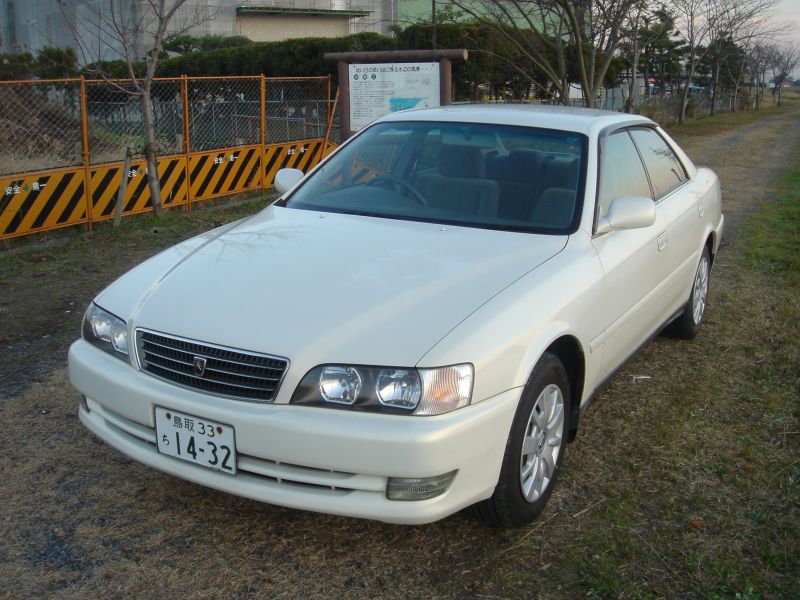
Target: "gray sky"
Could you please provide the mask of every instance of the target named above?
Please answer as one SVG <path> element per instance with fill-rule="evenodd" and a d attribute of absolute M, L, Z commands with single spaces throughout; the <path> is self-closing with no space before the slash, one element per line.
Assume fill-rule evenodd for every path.
<path fill-rule="evenodd" d="M 775 12 L 775 17 L 779 24 L 790 24 L 791 30 L 787 35 L 775 40 L 781 42 L 789 42 L 800 48 L 800 0 L 782 0 Z M 800 67 L 794 71 L 794 79 L 800 78 Z"/>

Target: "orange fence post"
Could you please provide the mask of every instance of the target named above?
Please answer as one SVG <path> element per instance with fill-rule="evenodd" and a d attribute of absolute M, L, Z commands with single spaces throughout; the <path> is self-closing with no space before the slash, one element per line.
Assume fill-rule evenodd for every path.
<path fill-rule="evenodd" d="M 260 87 L 260 129 L 261 137 L 260 135 L 261 152 L 262 162 L 266 149 L 266 117 L 265 113 L 266 95 L 265 75 L 262 72 L 261 76 Z M 262 163 L 262 189 L 267 189 L 266 178 L 263 174 L 264 165 Z"/>
<path fill-rule="evenodd" d="M 336 94 L 333 107 L 331 107 L 331 83 L 330 76 L 328 76 L 328 89 L 326 109 L 326 143 L 327 145 L 328 132 L 331 130 L 333 117 L 334 117 L 339 95 L 339 89 L 337 86 Z"/>
<path fill-rule="evenodd" d="M 80 82 L 80 107 L 81 117 L 83 158 L 84 174 L 84 194 L 86 202 L 87 226 L 89 231 L 92 231 L 93 226 L 92 203 L 92 195 L 90 185 L 90 155 L 88 137 L 88 115 L 86 99 L 86 84 L 85 77 L 81 75 Z"/>
<path fill-rule="evenodd" d="M 326 131 L 322 150 L 323 154 L 323 158 L 327 154 L 330 136 L 332 129 L 338 102 L 339 100 L 339 90 L 337 89 L 335 98 L 332 109 L 330 107 L 330 98 L 328 102 L 329 108 L 329 113 L 327 119 Z"/>
<path fill-rule="evenodd" d="M 188 79 L 185 74 L 181 76 L 181 93 L 182 111 L 183 117 L 182 121 L 183 135 L 183 149 L 186 161 L 186 177 L 187 193 L 186 212 L 191 211 L 192 200 L 190 171 L 189 166 L 190 139 L 189 126 L 189 113 L 188 90 Z"/>

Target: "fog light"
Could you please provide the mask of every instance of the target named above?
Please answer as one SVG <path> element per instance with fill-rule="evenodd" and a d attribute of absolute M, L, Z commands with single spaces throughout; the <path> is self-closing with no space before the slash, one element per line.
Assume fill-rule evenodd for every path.
<path fill-rule="evenodd" d="M 454 471 L 438 476 L 423 478 L 408 478 L 390 477 L 388 481 L 386 493 L 388 500 L 411 501 L 423 500 L 436 497 L 442 494 L 449 488 L 453 481 L 457 472 L 455 469 Z"/>

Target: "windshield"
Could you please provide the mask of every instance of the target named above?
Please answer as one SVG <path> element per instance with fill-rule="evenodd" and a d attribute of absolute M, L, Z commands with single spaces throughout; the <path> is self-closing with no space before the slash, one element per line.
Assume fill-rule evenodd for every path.
<path fill-rule="evenodd" d="M 578 133 L 504 125 L 424 122 L 378 123 L 360 135 L 333 157 L 289 198 L 286 205 L 293 208 L 481 227 L 558 234 L 571 233 L 577 228 L 584 181 L 586 138 Z"/>

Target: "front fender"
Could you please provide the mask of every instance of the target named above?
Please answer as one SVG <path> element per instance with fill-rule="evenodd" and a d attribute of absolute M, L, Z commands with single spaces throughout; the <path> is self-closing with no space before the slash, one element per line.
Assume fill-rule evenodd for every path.
<path fill-rule="evenodd" d="M 473 391 L 473 402 L 478 402 L 508 390 L 524 386 L 540 357 L 553 342 L 564 336 L 574 337 L 581 348 L 588 349 L 588 340 L 594 339 L 603 329 L 601 296 L 602 270 L 589 238 L 576 234 L 561 253 L 503 290 L 439 341 L 418 363 L 418 367 L 430 367 L 467 362 L 474 363 L 476 373 Z M 586 379 L 599 373 L 600 361 L 587 351 Z"/>

